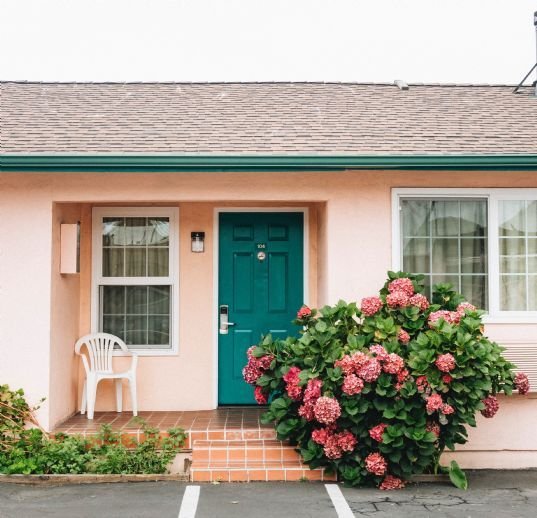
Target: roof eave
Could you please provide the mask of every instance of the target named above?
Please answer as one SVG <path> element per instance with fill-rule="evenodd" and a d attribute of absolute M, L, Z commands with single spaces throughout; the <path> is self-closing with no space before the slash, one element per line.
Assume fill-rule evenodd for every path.
<path fill-rule="evenodd" d="M 278 172 L 293 171 L 335 171 L 369 169 L 408 170 L 537 170 L 537 154 L 497 155 L 343 155 L 336 156 L 318 155 L 178 155 L 171 154 L 151 155 L 96 155 L 80 154 L 74 155 L 61 154 L 0 154 L 0 172 L 239 172 L 272 171 Z"/>

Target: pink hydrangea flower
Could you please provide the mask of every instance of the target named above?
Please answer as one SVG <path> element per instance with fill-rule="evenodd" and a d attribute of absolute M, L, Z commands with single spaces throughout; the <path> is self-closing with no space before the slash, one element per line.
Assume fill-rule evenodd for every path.
<path fill-rule="evenodd" d="M 386 298 L 387 305 L 391 308 L 401 308 L 409 306 L 410 299 L 409 295 L 403 291 L 395 291 L 395 292 L 388 294 Z"/>
<path fill-rule="evenodd" d="M 424 392 L 428 386 L 429 385 L 426 376 L 419 376 L 416 380 L 416 385 L 419 392 Z"/>
<path fill-rule="evenodd" d="M 334 363 L 335 367 L 339 367 L 345 375 L 348 375 L 353 373 L 355 369 L 355 366 L 353 361 L 350 355 L 345 355 L 342 359 L 338 360 Z"/>
<path fill-rule="evenodd" d="M 397 338 L 399 342 L 400 342 L 404 345 L 406 345 L 408 344 L 410 340 L 410 336 L 408 332 L 403 329 L 400 329 L 398 332 Z"/>
<path fill-rule="evenodd" d="M 356 352 L 352 354 L 351 359 L 354 368 L 354 372 L 358 374 L 359 370 L 369 361 L 369 356 L 362 352 Z"/>
<path fill-rule="evenodd" d="M 398 372 L 396 376 L 397 378 L 398 383 L 402 383 L 401 384 L 407 380 L 409 378 L 410 374 L 408 370 L 406 369 L 402 369 L 402 370 Z"/>
<path fill-rule="evenodd" d="M 342 386 L 342 390 L 345 394 L 350 395 L 354 395 L 359 394 L 362 390 L 364 386 L 364 381 L 355 374 L 351 374 L 344 377 L 343 385 Z"/>
<path fill-rule="evenodd" d="M 326 445 L 325 444 L 328 439 L 332 434 L 332 430 L 328 427 L 313 430 L 311 436 L 313 441 L 318 444 L 322 445 Z"/>
<path fill-rule="evenodd" d="M 476 307 L 470 303 L 468 302 L 461 302 L 457 307 L 456 311 L 462 316 L 464 316 L 465 312 L 469 311 L 471 312 L 476 311 Z"/>
<path fill-rule="evenodd" d="M 341 450 L 345 452 L 352 452 L 356 446 L 357 440 L 355 436 L 348 430 L 345 430 L 333 436 L 337 439 L 337 443 Z"/>
<path fill-rule="evenodd" d="M 375 315 L 382 308 L 383 304 L 380 298 L 375 296 L 367 297 L 362 299 L 360 308 L 363 314 L 367 317 Z"/>
<path fill-rule="evenodd" d="M 262 405 L 267 404 L 268 400 L 267 395 L 263 390 L 263 388 L 259 386 L 256 386 L 254 392 L 254 396 L 257 403 L 257 404 Z"/>
<path fill-rule="evenodd" d="M 434 393 L 427 397 L 426 402 L 426 409 L 429 414 L 433 413 L 434 411 L 439 410 L 443 407 L 444 404 L 442 398 L 439 394 Z"/>
<path fill-rule="evenodd" d="M 299 415 L 307 421 L 313 421 L 315 417 L 314 414 L 314 402 L 310 401 L 306 401 L 308 402 L 304 402 L 299 408 L 298 411 Z"/>
<path fill-rule="evenodd" d="M 371 358 L 359 369 L 358 375 L 365 381 L 370 383 L 376 381 L 381 373 L 381 365 L 379 361 L 375 358 Z"/>
<path fill-rule="evenodd" d="M 257 364 L 251 363 L 250 362 L 243 368 L 242 372 L 244 380 L 249 384 L 254 385 L 259 377 L 262 375 L 262 371 Z"/>
<path fill-rule="evenodd" d="M 490 395 L 482 401 L 485 405 L 485 409 L 482 410 L 481 413 L 485 418 L 492 418 L 496 414 L 499 409 L 499 404 L 498 399 L 494 396 Z"/>
<path fill-rule="evenodd" d="M 426 311 L 430 306 L 430 304 L 428 300 L 425 295 L 421 294 L 416 294 L 411 297 L 409 301 L 410 305 L 417 306 L 420 310 L 421 311 Z"/>
<path fill-rule="evenodd" d="M 321 396 L 321 388 L 323 384 L 322 380 L 318 378 L 313 378 L 308 381 L 304 394 L 304 402 L 313 402 Z"/>
<path fill-rule="evenodd" d="M 391 374 L 396 374 L 401 371 L 404 367 L 404 360 L 398 355 L 394 353 L 390 353 L 384 363 L 382 367 L 385 372 Z"/>
<path fill-rule="evenodd" d="M 378 488 L 381 490 L 390 490 L 401 489 L 405 487 L 405 483 L 399 478 L 391 475 L 386 475 L 383 481 Z"/>
<path fill-rule="evenodd" d="M 334 435 L 330 435 L 326 440 L 324 447 L 324 453 L 327 458 L 332 459 L 338 459 L 343 455 L 343 451 L 340 446 L 337 437 Z"/>
<path fill-rule="evenodd" d="M 453 380 L 452 376 L 448 374 L 444 374 L 441 379 L 446 384 L 450 384 Z"/>
<path fill-rule="evenodd" d="M 435 363 L 435 364 L 439 370 L 446 373 L 451 371 L 455 368 L 456 364 L 455 363 L 455 359 L 453 355 L 449 353 L 439 355 Z"/>
<path fill-rule="evenodd" d="M 409 298 L 415 294 L 414 287 L 412 281 L 408 278 L 400 278 L 392 281 L 388 284 L 388 292 L 393 293 L 400 291 L 404 292 Z"/>
<path fill-rule="evenodd" d="M 428 421 L 426 425 L 426 431 L 431 432 L 438 437 L 440 436 L 441 429 L 439 424 L 435 422 L 431 421 Z"/>
<path fill-rule="evenodd" d="M 297 315 L 297 319 L 304 319 L 309 317 L 312 315 L 312 311 L 308 306 L 304 305 L 298 310 Z"/>
<path fill-rule="evenodd" d="M 432 328 L 440 319 L 444 319 L 446 323 L 453 324 L 458 324 L 461 317 L 459 313 L 445 310 L 440 310 L 430 314 L 428 320 L 429 326 Z"/>
<path fill-rule="evenodd" d="M 384 431 L 388 426 L 388 425 L 384 423 L 380 423 L 380 424 L 374 427 L 369 430 L 369 434 L 371 438 L 380 443 L 382 443 L 382 435 Z"/>
<path fill-rule="evenodd" d="M 447 404 L 443 404 L 441 411 L 444 415 L 450 415 L 454 413 L 455 411 L 455 410 L 451 405 Z"/>
<path fill-rule="evenodd" d="M 369 347 L 370 352 L 376 355 L 377 359 L 382 362 L 383 361 L 387 360 L 388 356 L 388 354 L 386 350 L 382 345 L 374 344 Z"/>
<path fill-rule="evenodd" d="M 283 379 L 286 383 L 286 391 L 290 398 L 296 401 L 300 400 L 302 396 L 302 389 L 299 385 L 300 380 L 299 376 L 301 371 L 298 367 L 293 366 L 289 370 L 283 377 Z"/>
<path fill-rule="evenodd" d="M 387 469 L 387 463 L 383 456 L 379 453 L 375 452 L 368 455 L 365 460 L 365 466 L 367 471 L 373 474 L 378 476 L 382 476 L 386 473 Z"/>
<path fill-rule="evenodd" d="M 336 399 L 324 396 L 321 396 L 316 402 L 314 408 L 314 415 L 318 422 L 325 424 L 332 424 L 340 417 L 341 413 L 341 409 L 339 404 Z"/>
<path fill-rule="evenodd" d="M 528 376 L 524 373 L 520 372 L 515 375 L 514 383 L 519 393 L 519 394 L 524 395 L 528 393 L 530 389 L 530 384 L 528 378 Z"/>

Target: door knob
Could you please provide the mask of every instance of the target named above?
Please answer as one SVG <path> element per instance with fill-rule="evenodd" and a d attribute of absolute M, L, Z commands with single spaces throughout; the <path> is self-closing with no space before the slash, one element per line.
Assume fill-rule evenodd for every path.
<path fill-rule="evenodd" d="M 228 334 L 228 330 L 229 326 L 235 326 L 236 324 L 228 321 L 229 315 L 229 309 L 228 305 L 220 305 L 219 310 L 220 323 L 219 324 L 219 334 Z"/>

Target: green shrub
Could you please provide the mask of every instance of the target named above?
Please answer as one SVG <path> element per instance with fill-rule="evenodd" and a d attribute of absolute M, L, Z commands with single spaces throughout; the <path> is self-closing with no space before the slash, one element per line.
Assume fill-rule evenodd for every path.
<path fill-rule="evenodd" d="M 511 394 L 515 383 L 522 394 L 528 391 L 527 377 L 523 374 L 513 375 L 514 366 L 502 356 L 503 349 L 483 335 L 482 312 L 466 302 L 447 285 L 436 285 L 432 305 L 423 294 L 423 276 L 389 272 L 389 278 L 377 297 L 363 298 L 360 307 L 340 301 L 337 305 L 324 307 L 318 311 L 303 307 L 298 313 L 296 323 L 302 326 L 301 336 L 274 341 L 270 335 L 248 351 L 248 363 L 243 372 L 246 381 L 254 385 L 257 403 L 271 402 L 263 421 L 274 423 L 279 439 L 292 441 L 312 469 L 320 466 L 337 471 L 340 479 L 351 485 L 376 485 L 384 489 L 402 487 L 405 480 L 416 474 L 440 471 L 439 460 L 445 448 L 451 449 L 467 440 L 466 426 L 476 426 L 475 416 L 478 411 L 491 418 L 497 409 L 496 393 Z M 464 475 L 454 462 L 450 469 L 451 478 L 460 488 L 466 485 Z"/>
<path fill-rule="evenodd" d="M 169 428 L 167 437 L 161 437 L 158 429 L 149 427 L 143 420 L 139 420 L 145 439 L 142 441 L 132 440 L 129 448 L 122 444 L 120 434 L 113 431 L 110 425 L 102 425 L 100 432 L 90 439 L 75 435 L 57 434 L 52 438 L 38 427 L 33 415 L 34 408 L 30 408 L 26 401 L 22 390 L 11 391 L 7 385 L 0 385 L 0 473 L 7 474 L 79 474 L 84 473 L 107 474 L 158 474 L 165 473 L 168 465 L 180 450 L 187 436 L 183 429 L 177 428 Z"/>

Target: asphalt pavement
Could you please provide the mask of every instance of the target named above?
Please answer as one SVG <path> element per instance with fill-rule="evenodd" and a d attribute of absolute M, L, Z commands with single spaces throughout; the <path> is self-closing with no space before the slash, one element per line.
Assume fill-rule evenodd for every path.
<path fill-rule="evenodd" d="M 402 490 L 385 492 L 374 489 L 357 489 L 334 485 L 308 482 L 286 483 L 264 483 L 194 484 L 175 482 L 158 482 L 47 486 L 25 486 L 10 484 L 0 484 L 0 518 L 41 518 L 45 517 L 70 518 L 147 518 L 151 517 L 166 518 L 306 518 L 394 517 L 401 518 L 441 517 L 488 518 L 537 518 L 537 471 L 527 471 L 490 471 L 468 472 L 470 486 L 467 491 L 461 491 L 448 484 L 430 483 L 410 485 Z"/>

